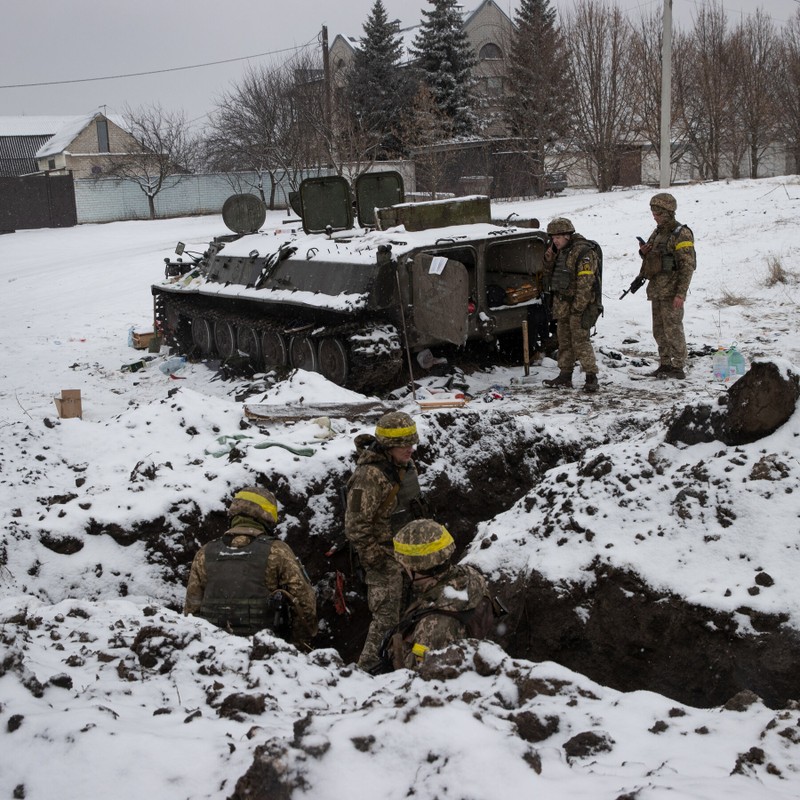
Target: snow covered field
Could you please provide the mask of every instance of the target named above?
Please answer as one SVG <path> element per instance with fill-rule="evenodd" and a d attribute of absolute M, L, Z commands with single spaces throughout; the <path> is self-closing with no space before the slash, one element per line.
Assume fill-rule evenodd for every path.
<path fill-rule="evenodd" d="M 424 675 L 365 676 L 325 648 L 305 657 L 266 636 L 241 641 L 174 613 L 183 596 L 168 564 L 150 555 L 137 527 L 163 517 L 178 549 L 194 546 L 187 518 L 223 509 L 232 492 L 258 474 L 280 475 L 300 495 L 348 459 L 360 424 L 333 418 L 331 436 L 313 420 L 246 432 L 241 461 L 218 456 L 242 430 L 241 382 L 225 382 L 203 364 L 189 364 L 173 377 L 158 370 L 162 355 L 138 373 L 119 369 L 144 355 L 127 347 L 130 327 L 147 328 L 153 315 L 150 285 L 163 276 L 163 261 L 179 239 L 195 250 L 225 229 L 219 216 L 20 232 L 0 237 L 0 278 L 4 300 L 0 362 L 0 703 L 0 795 L 30 798 L 85 798 L 111 791 L 118 797 L 230 797 L 258 748 L 264 792 L 240 797 L 372 798 L 378 796 L 488 800 L 526 798 L 796 798 L 800 763 L 800 710 L 772 711 L 757 701 L 738 710 L 692 708 L 648 692 L 619 694 L 551 662 L 536 664 L 510 658 L 491 642 L 455 651 Z M 618 299 L 638 271 L 636 235 L 647 236 L 653 225 L 647 204 L 652 189 L 570 194 L 529 203 L 504 203 L 501 212 L 570 217 L 580 232 L 604 245 L 604 313 L 594 342 L 601 355 L 601 394 L 560 396 L 530 384 L 492 404 L 474 401 L 467 408 L 487 418 L 502 411 L 521 429 L 542 430 L 562 442 L 583 441 L 590 449 L 583 461 L 553 468 L 531 495 L 480 526 L 468 559 L 493 577 L 537 570 L 552 581 L 582 582 L 597 561 L 638 573 L 650 585 L 715 610 L 736 614 L 742 632 L 751 629 L 743 605 L 800 629 L 799 414 L 772 436 L 736 449 L 715 442 L 678 448 L 663 441 L 668 416 L 688 402 L 713 401 L 727 388 L 711 376 L 712 349 L 735 342 L 748 359 L 771 359 L 800 373 L 800 180 L 788 177 L 677 187 L 678 218 L 694 229 L 699 263 L 685 310 L 691 365 L 687 382 L 643 381 L 639 360 L 655 361 L 645 292 Z M 280 404 L 355 399 L 317 375 L 302 373 L 264 390 L 259 399 Z M 477 399 L 492 385 L 512 386 L 522 369 L 500 368 L 470 376 L 470 391 Z M 52 398 L 65 388 L 82 390 L 84 419 L 58 420 Z M 434 411 L 420 414 L 409 397 L 398 404 L 418 417 L 422 439 L 443 436 Z M 309 497 L 315 531 L 329 526 L 334 498 Z M 582 468 L 595 453 L 610 461 L 610 471 L 595 479 Z M 461 469 L 441 458 L 427 465 L 427 478 Z M 554 361 L 533 370 L 538 380 L 556 373 Z M 770 282 L 776 262 L 786 271 L 786 282 Z M 305 457 L 266 442 L 314 450 Z M 283 214 L 273 213 L 264 228 L 279 227 Z M 279 529 L 287 534 L 297 522 L 289 514 Z M 699 483 L 706 499 L 684 491 Z"/>

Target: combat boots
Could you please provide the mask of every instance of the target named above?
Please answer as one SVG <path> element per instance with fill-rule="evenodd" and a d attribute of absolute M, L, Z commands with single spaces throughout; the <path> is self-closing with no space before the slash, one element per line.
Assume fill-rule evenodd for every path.
<path fill-rule="evenodd" d="M 572 380 L 572 371 L 561 371 L 557 377 L 552 379 L 547 379 L 543 381 L 543 384 L 552 388 L 562 387 L 571 388 L 573 387 Z"/>
<path fill-rule="evenodd" d="M 599 386 L 596 373 L 587 373 L 586 375 L 585 384 L 583 388 L 584 392 L 594 393 L 598 392 Z"/>

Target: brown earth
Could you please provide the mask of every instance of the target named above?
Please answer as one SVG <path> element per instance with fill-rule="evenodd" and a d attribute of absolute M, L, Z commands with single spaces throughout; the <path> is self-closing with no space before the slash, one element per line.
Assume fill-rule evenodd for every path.
<path fill-rule="evenodd" d="M 695 706 L 717 706 L 743 690 L 752 690 L 775 708 L 800 695 L 800 634 L 785 625 L 786 617 L 761 615 L 745 607 L 736 610 L 749 618 L 756 635 L 740 635 L 734 617 L 691 604 L 677 596 L 659 594 L 637 575 L 597 565 L 593 582 L 563 590 L 533 573 L 496 588 L 510 610 L 502 631 L 495 638 L 513 657 L 556 661 L 612 688 L 627 691 L 646 689 Z M 577 461 L 585 449 L 600 443 L 587 440 L 567 446 L 549 436 L 542 425 L 527 435 L 500 409 L 489 412 L 440 413 L 430 420 L 434 429 L 415 454 L 431 505 L 442 513 L 461 553 L 473 540 L 479 523 L 492 518 L 527 494 L 552 466 Z M 347 664 L 358 657 L 368 622 L 363 589 L 346 545 L 331 556 L 326 555 L 332 545 L 342 541 L 343 513 L 340 503 L 333 503 L 333 514 L 320 523 L 307 500 L 312 496 L 336 497 L 354 465 L 342 464 L 302 494 L 295 493 L 280 474 L 259 474 L 256 481 L 273 487 L 286 513 L 299 521 L 288 534 L 288 541 L 304 564 L 317 589 L 321 631 L 314 645 L 335 648 Z M 128 532 L 91 525 L 88 533 L 108 533 L 122 545 L 145 539 L 150 560 L 163 566 L 169 580 L 184 586 L 191 560 L 199 545 L 220 535 L 226 529 L 227 517 L 219 512 L 204 517 L 192 506 L 174 510 L 186 525 L 184 532 L 168 530 L 164 519 L 156 519 Z M 670 429 L 669 436 L 684 441 L 697 431 L 697 409 L 685 411 Z M 337 570 L 345 577 L 348 615 L 337 615 L 333 601 Z M 62 551 L 70 542 L 49 545 Z M 756 577 L 769 586 L 770 575 Z"/>

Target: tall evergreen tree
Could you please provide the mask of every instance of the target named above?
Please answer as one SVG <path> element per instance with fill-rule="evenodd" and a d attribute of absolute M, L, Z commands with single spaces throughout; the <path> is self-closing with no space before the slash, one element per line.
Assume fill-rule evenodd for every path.
<path fill-rule="evenodd" d="M 521 139 L 536 193 L 543 194 L 546 187 L 544 174 L 558 167 L 557 153 L 569 131 L 571 86 L 569 76 L 569 61 L 564 39 L 556 22 L 556 12 L 549 0 L 521 0 L 516 16 L 508 66 L 508 82 L 510 89 L 506 104 L 506 116 L 510 132 Z"/>
<path fill-rule="evenodd" d="M 463 28 L 463 20 L 455 0 L 430 0 L 434 9 L 421 11 L 425 18 L 413 42 L 413 52 L 422 75 L 436 102 L 448 120 L 451 136 L 465 136 L 474 132 L 476 125 L 472 70 L 476 63 L 476 58 Z"/>
<path fill-rule="evenodd" d="M 348 76 L 347 87 L 350 109 L 363 129 L 376 133 L 381 143 L 378 157 L 393 157 L 404 153 L 408 114 L 416 90 L 409 70 L 402 67 L 402 42 L 396 22 L 390 22 L 382 0 L 375 0 L 369 16 L 363 26 L 364 34 L 355 53 L 353 65 Z"/>

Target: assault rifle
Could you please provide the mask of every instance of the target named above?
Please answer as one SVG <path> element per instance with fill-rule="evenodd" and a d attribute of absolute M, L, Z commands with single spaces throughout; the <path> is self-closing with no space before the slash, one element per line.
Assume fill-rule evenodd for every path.
<path fill-rule="evenodd" d="M 645 284 L 646 278 L 640 275 L 633 280 L 628 289 L 625 290 L 620 296 L 620 300 L 624 298 L 628 293 L 634 294 Z"/>

